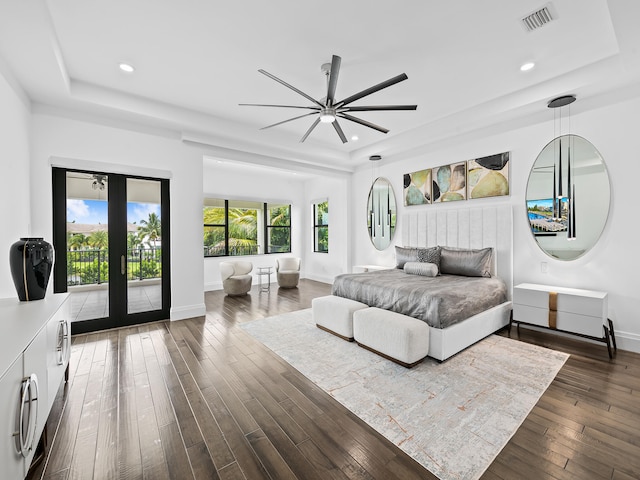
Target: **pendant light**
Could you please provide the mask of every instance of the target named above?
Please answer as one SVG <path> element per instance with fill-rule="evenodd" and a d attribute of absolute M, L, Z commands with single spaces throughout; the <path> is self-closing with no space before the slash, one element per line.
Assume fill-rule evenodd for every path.
<path fill-rule="evenodd" d="M 562 108 L 572 104 L 576 99 L 575 95 L 566 95 L 554 99 L 549 102 L 547 107 L 555 109 L 558 113 L 558 117 L 557 122 L 554 114 L 554 130 L 557 124 L 559 125 L 557 137 L 558 141 L 558 146 L 557 165 L 554 161 L 553 190 L 553 216 L 558 221 L 562 221 L 564 208 L 566 204 L 566 216 L 567 240 L 576 240 L 576 216 L 575 187 L 572 176 L 572 138 L 569 134 L 565 137 L 567 156 L 563 158 L 562 112 Z M 567 181 L 566 190 L 564 189 L 563 174 L 563 161 L 566 165 L 567 175 Z M 567 115 L 570 131 L 570 106 Z"/>
<path fill-rule="evenodd" d="M 376 218 L 376 212 L 380 212 L 380 207 L 376 208 L 375 176 L 375 164 L 382 159 L 382 155 L 371 155 L 369 158 L 372 167 L 371 174 L 371 209 L 369 213 L 370 217 L 371 227 L 371 238 L 376 238 L 376 225 L 378 225 L 378 230 L 381 227 L 379 219 Z M 379 194 L 378 196 L 378 205 L 379 203 Z"/>

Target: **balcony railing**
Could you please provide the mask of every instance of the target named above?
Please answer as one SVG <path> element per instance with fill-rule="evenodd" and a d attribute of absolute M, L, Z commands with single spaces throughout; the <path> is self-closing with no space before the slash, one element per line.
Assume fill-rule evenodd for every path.
<path fill-rule="evenodd" d="M 229 256 L 256 255 L 260 253 L 260 245 L 245 245 L 241 246 L 229 246 Z M 224 245 L 209 245 L 211 246 L 204 245 L 204 257 L 215 256 L 226 256 Z"/>
<path fill-rule="evenodd" d="M 94 249 L 90 250 L 67 250 L 67 285 L 71 286 L 109 283 L 109 257 L 108 250 Z M 161 248 L 136 248 L 127 250 L 127 281 L 161 278 Z"/>

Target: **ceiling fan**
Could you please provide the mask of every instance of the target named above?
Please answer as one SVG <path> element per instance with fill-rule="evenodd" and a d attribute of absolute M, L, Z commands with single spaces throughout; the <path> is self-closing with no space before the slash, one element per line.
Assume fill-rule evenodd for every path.
<path fill-rule="evenodd" d="M 363 106 L 351 106 L 350 104 L 364 97 L 400 82 L 408 79 L 407 75 L 403 73 L 383 82 L 368 88 L 339 101 L 334 100 L 341 62 L 341 57 L 333 55 L 331 63 L 322 64 L 321 69 L 327 77 L 327 96 L 317 100 L 286 82 L 262 69 L 257 70 L 261 73 L 292 90 L 312 102 L 312 106 L 277 105 L 263 104 L 238 104 L 242 106 L 256 106 L 290 108 L 307 109 L 312 111 L 308 113 L 298 116 L 261 128 L 262 130 L 277 126 L 288 122 L 309 116 L 318 115 L 313 123 L 303 136 L 299 142 L 304 142 L 319 123 L 331 123 L 343 143 L 347 143 L 347 139 L 338 122 L 338 117 L 368 127 L 386 134 L 390 130 L 349 114 L 353 112 L 396 110 L 416 110 L 418 105 L 385 105 Z"/>

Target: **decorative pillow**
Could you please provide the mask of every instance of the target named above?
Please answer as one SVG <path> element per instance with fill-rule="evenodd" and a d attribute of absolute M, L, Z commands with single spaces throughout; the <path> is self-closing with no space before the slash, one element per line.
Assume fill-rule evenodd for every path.
<path fill-rule="evenodd" d="M 434 277 L 438 275 L 438 267 L 434 263 L 422 262 L 405 262 L 404 269 L 405 273 L 410 274 L 426 276 L 430 277 Z"/>
<path fill-rule="evenodd" d="M 474 250 L 472 249 L 456 249 L 445 247 L 441 247 L 440 266 L 440 273 L 476 277 L 491 277 L 491 268 L 493 256 L 493 248 L 488 248 Z"/>
<path fill-rule="evenodd" d="M 396 268 L 401 269 L 403 268 L 406 262 L 418 262 L 418 248 L 401 247 L 397 246 L 395 247 L 396 255 Z"/>
<path fill-rule="evenodd" d="M 426 248 L 418 248 L 418 261 L 423 262 L 435 264 L 437 267 L 439 273 L 440 267 L 441 247 L 437 246 L 436 247 Z"/>

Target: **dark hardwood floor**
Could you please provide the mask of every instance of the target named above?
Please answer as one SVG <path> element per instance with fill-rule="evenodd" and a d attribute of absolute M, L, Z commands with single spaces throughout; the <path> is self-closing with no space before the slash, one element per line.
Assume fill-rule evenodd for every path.
<path fill-rule="evenodd" d="M 29 479 L 240 479 L 431 479 L 435 477 L 258 342 L 236 327 L 237 323 L 310 307 L 312 298 L 330 293 L 330 285 L 302 279 L 298 289 L 283 290 L 274 285 L 269 293 L 259 293 L 256 286 L 247 297 L 227 297 L 221 292 L 206 293 L 207 316 L 176 322 L 164 322 L 73 337 L 69 382 L 60 392 L 47 426 L 49 442 L 46 459 L 33 469 Z M 485 479 L 640 479 L 640 355 L 622 351 L 610 362 L 605 347 L 521 328 L 521 340 L 570 353 L 570 358 L 514 436 L 481 478 Z"/>

